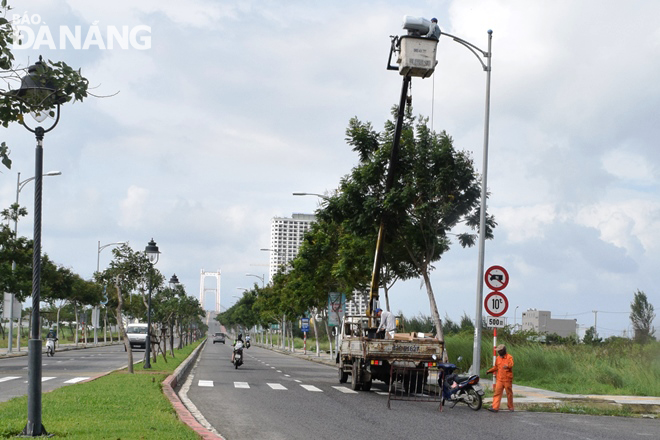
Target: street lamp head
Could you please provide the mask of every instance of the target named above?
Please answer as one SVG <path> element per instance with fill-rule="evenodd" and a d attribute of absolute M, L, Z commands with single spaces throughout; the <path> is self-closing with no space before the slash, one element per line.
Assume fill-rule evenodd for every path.
<path fill-rule="evenodd" d="M 152 239 L 151 240 L 145 248 L 145 253 L 146 253 L 149 260 L 152 264 L 156 264 L 158 262 L 159 258 L 159 253 L 160 255 L 159 249 L 152 237 Z"/>
<path fill-rule="evenodd" d="M 169 283 L 172 287 L 179 284 L 179 280 L 175 273 L 174 273 L 169 281 Z"/>
<path fill-rule="evenodd" d="M 20 98 L 29 106 L 35 109 L 31 115 L 39 122 L 43 122 L 49 115 L 49 110 L 67 101 L 66 96 L 59 94 L 52 79 L 48 77 L 47 73 L 49 68 L 43 61 L 41 55 L 38 62 L 28 68 L 28 73 L 21 80 L 21 87 L 13 92 L 14 95 Z"/>
<path fill-rule="evenodd" d="M 44 174 L 42 175 L 47 176 L 58 176 L 62 174 L 60 171 L 51 171 Z"/>

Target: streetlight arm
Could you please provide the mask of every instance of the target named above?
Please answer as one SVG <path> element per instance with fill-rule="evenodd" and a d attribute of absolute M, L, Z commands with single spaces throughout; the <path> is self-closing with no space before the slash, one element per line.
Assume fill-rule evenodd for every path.
<path fill-rule="evenodd" d="M 458 43 L 462 45 L 472 52 L 476 57 L 482 66 L 484 71 L 489 71 L 489 68 L 486 63 L 484 63 L 481 57 L 487 58 L 491 58 L 491 53 L 483 50 L 473 44 L 453 35 L 441 31 L 441 35 L 445 35 L 451 38 Z M 489 36 L 492 35 L 492 30 L 488 30 Z M 482 55 L 480 57 L 479 53 Z"/>

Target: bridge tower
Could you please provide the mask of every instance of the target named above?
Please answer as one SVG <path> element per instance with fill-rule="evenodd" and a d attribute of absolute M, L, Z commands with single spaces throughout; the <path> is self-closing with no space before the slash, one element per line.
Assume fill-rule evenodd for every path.
<path fill-rule="evenodd" d="M 205 297 L 207 292 L 212 292 L 215 297 L 215 312 L 220 314 L 220 306 L 221 298 L 220 289 L 221 281 L 220 283 L 221 272 L 218 268 L 218 272 L 207 272 L 202 268 L 200 279 L 200 303 L 205 310 Z M 216 280 L 216 284 L 214 288 L 207 288 L 205 285 L 205 281 L 206 277 L 214 277 Z"/>

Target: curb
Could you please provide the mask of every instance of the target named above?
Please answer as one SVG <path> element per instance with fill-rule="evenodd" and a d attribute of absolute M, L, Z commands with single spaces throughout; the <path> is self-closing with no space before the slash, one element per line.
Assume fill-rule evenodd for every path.
<path fill-rule="evenodd" d="M 208 339 L 205 339 L 193 352 L 185 361 L 181 363 L 175 371 L 163 381 L 162 385 L 163 392 L 171 403 L 179 419 L 199 435 L 201 439 L 216 440 L 224 440 L 223 438 L 211 432 L 198 422 L 181 400 L 175 390 L 175 389 L 188 374 L 198 357 L 201 351 L 205 346 Z"/>

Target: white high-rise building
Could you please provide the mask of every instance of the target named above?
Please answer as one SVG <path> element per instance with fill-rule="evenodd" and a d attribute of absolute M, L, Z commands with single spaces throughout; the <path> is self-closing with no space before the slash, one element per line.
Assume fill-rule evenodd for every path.
<path fill-rule="evenodd" d="M 269 273 L 271 281 L 280 267 L 284 265 L 296 257 L 305 234 L 310 229 L 311 225 L 315 220 L 315 215 L 311 214 L 307 214 L 293 213 L 291 218 L 284 218 L 276 217 L 271 220 L 271 233 L 270 256 Z"/>

